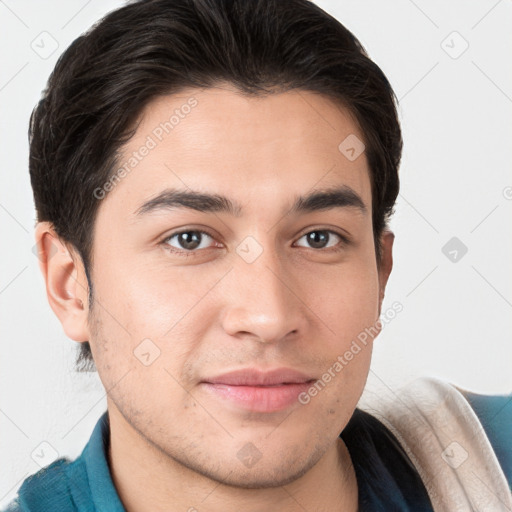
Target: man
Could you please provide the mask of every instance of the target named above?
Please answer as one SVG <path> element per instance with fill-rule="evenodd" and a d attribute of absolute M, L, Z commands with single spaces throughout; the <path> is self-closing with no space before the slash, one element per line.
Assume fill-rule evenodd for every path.
<path fill-rule="evenodd" d="M 43 97 L 32 116 L 30 131 L 30 170 L 38 218 L 36 236 L 48 299 L 67 336 L 81 344 L 79 363 L 96 368 L 107 393 L 108 411 L 101 417 L 82 455 L 74 461 L 60 459 L 25 481 L 11 510 L 199 511 L 468 510 L 508 510 L 511 453 L 503 433 L 512 424 L 507 399 L 484 399 L 432 380 L 423 382 L 399 400 L 377 400 L 369 413 L 356 408 L 365 385 L 371 361 L 372 337 L 356 347 L 354 342 L 365 329 L 381 330 L 379 317 L 392 264 L 393 234 L 387 226 L 399 189 L 398 173 L 402 144 L 393 91 L 381 70 L 370 60 L 357 40 L 338 22 L 307 0 L 159 0 L 134 2 L 108 16 L 72 44 L 59 60 Z M 476 489 L 463 470 L 484 482 Z M 472 455 L 465 463 L 460 448 Z M 455 492 L 443 483 L 456 482 Z"/>

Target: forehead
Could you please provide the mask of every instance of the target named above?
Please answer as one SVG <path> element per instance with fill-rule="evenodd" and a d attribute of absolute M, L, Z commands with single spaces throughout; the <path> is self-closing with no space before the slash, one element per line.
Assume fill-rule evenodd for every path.
<path fill-rule="evenodd" d="M 366 156 L 362 151 L 364 138 L 355 120 L 347 110 L 324 96 L 306 91 L 292 91 L 257 97 L 246 97 L 229 85 L 206 89 L 186 89 L 177 94 L 159 97 L 150 102 L 142 112 L 134 135 L 122 149 L 118 159 L 118 169 L 124 169 L 122 179 L 116 180 L 106 203 L 119 200 L 131 206 L 138 206 L 166 188 L 201 191 L 233 197 L 240 204 L 250 203 L 255 207 L 263 202 L 277 202 L 302 195 L 307 191 L 345 185 L 358 193 L 369 208 L 371 204 L 371 191 Z"/>

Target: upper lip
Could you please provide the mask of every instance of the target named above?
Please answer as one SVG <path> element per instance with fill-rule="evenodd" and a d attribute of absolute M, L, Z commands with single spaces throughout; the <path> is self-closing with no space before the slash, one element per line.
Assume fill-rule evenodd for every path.
<path fill-rule="evenodd" d="M 220 384 L 244 386 L 267 386 L 283 384 L 305 383 L 316 379 L 311 376 L 290 368 L 278 368 L 265 371 L 252 368 L 244 368 L 213 377 L 204 379 L 203 382 L 214 384 Z"/>

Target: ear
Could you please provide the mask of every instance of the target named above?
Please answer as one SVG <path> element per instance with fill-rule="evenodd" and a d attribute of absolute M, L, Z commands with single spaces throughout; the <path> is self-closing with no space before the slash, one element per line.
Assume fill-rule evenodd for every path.
<path fill-rule="evenodd" d="M 381 236 L 381 245 L 382 253 L 380 265 L 378 269 L 379 279 L 379 314 L 380 316 L 383 301 L 385 294 L 385 290 L 389 276 L 392 270 L 393 262 L 392 249 L 395 236 L 393 232 L 385 229 Z"/>
<path fill-rule="evenodd" d="M 88 285 L 82 261 L 80 255 L 59 238 L 50 222 L 41 222 L 36 225 L 35 234 L 39 260 L 39 266 L 45 280 L 47 297 L 52 309 L 62 324 L 65 334 L 74 341 L 82 342 L 89 340 L 89 333 L 87 321 L 89 307 L 88 300 Z"/>

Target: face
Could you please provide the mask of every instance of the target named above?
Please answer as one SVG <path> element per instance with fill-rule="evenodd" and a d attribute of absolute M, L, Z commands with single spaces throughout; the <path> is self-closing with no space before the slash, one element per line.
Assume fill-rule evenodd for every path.
<path fill-rule="evenodd" d="M 355 408 L 368 376 L 372 348 L 371 339 L 356 352 L 353 342 L 360 333 L 377 322 L 385 279 L 376 264 L 372 225 L 370 174 L 365 154 L 350 159 L 338 146 L 348 137 L 365 139 L 348 113 L 324 97 L 308 92 L 289 92 L 261 98 L 245 98 L 230 87 L 190 90 L 153 101 L 144 111 L 134 136 L 123 149 L 118 161 L 125 170 L 105 188 L 110 191 L 101 202 L 95 225 L 92 276 L 95 299 L 89 319 L 89 339 L 100 378 L 107 390 L 110 418 L 144 440 L 160 453 L 209 478 L 243 487 L 282 485 L 305 473 L 332 449 Z M 188 199 L 179 192 L 223 196 L 228 200 Z M 308 202 L 308 196 L 330 190 L 336 192 Z M 251 369 L 256 373 L 231 376 L 223 377 L 225 373 Z M 261 374 L 278 369 L 268 377 Z"/>

